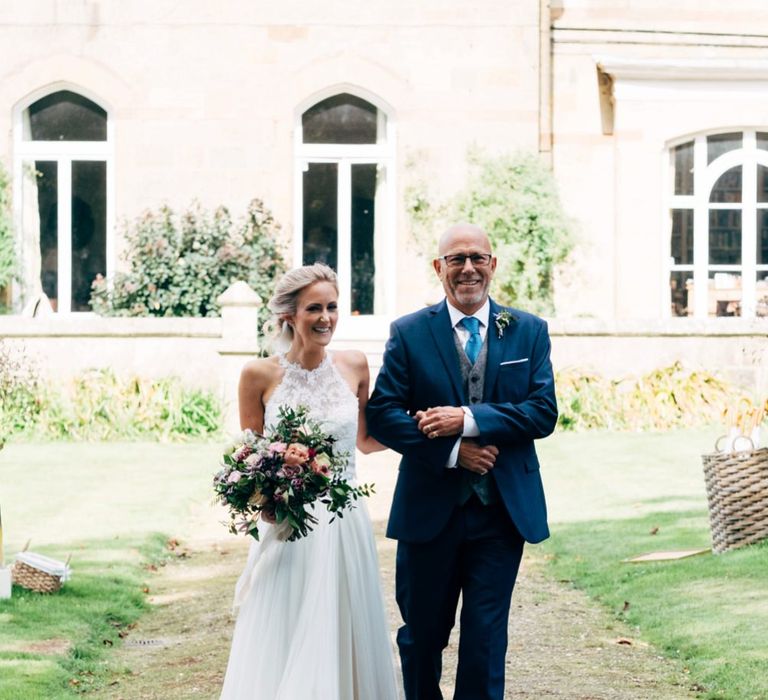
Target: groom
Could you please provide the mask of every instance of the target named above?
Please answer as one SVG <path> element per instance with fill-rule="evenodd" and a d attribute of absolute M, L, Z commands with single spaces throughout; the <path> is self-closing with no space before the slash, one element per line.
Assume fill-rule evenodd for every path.
<path fill-rule="evenodd" d="M 447 644 L 461 594 L 460 641 L 454 700 L 502 700 L 504 695 L 505 659 L 510 601 L 525 542 L 536 543 L 548 537 L 545 500 L 533 440 L 549 435 L 555 427 L 557 412 L 546 322 L 530 314 L 501 307 L 487 295 L 497 262 L 486 234 L 477 225 L 457 224 L 443 234 L 433 266 L 445 289 L 446 300 L 395 321 L 367 413 L 369 433 L 402 455 L 387 534 L 398 541 L 396 595 L 404 624 L 397 633 L 407 700 L 439 700 L 443 651 Z"/>

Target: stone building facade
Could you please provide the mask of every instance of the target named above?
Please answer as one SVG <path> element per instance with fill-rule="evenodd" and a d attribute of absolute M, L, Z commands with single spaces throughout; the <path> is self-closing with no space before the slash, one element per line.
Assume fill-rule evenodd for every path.
<path fill-rule="evenodd" d="M 728 4 L 690 0 L 522 0 L 328 1 L 121 2 L 117 0 L 7 0 L 0 5 L 0 160 L 12 174 L 14 220 L 24 279 L 11 290 L 16 311 L 44 291 L 75 335 L 88 325 L 87 292 L 92 276 L 116 270 L 124 246 L 120 223 L 164 202 L 179 210 L 198 200 L 205 208 L 225 204 L 237 216 L 252 197 L 261 197 L 281 224 L 289 264 L 323 258 L 338 268 L 343 283 L 338 341 L 379 348 L 392 318 L 441 296 L 405 209 L 410 186 L 425 182 L 440 198 L 448 198 L 466 182 L 468 148 L 479 147 L 489 153 L 538 152 L 553 169 L 567 213 L 575 221 L 578 247 L 558 274 L 553 329 L 563 364 L 584 358 L 582 344 L 571 359 L 566 339 L 651 338 L 628 364 L 637 367 L 674 358 L 667 338 L 713 338 L 724 350 L 712 354 L 714 365 L 761 370 L 768 304 L 768 14 L 762 0 L 736 0 Z M 25 333 L 18 318 L 1 320 L 0 331 Z M 734 337 L 746 339 L 748 362 L 727 343 Z"/>

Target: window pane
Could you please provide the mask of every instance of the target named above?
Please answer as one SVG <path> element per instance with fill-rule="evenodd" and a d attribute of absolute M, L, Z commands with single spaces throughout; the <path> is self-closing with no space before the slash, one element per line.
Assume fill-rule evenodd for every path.
<path fill-rule="evenodd" d="M 353 164 L 351 168 L 352 188 L 352 214 L 351 219 L 352 231 L 351 252 L 352 276 L 351 309 L 353 314 L 374 314 L 375 252 L 374 247 L 376 202 L 378 169 L 377 164 Z"/>
<path fill-rule="evenodd" d="M 87 98 L 69 91 L 60 91 L 47 96 L 32 104 L 27 110 L 28 122 L 25 120 L 24 138 L 40 141 L 60 141 L 64 140 L 85 141 L 105 141 L 107 137 L 107 116 L 105 111 Z"/>
<path fill-rule="evenodd" d="M 345 93 L 326 99 L 307 110 L 302 117 L 303 143 L 369 144 L 377 144 L 377 108 L 363 99 Z"/>
<path fill-rule="evenodd" d="M 741 264 L 741 210 L 710 210 L 709 215 L 709 264 Z"/>
<path fill-rule="evenodd" d="M 768 271 L 757 271 L 756 290 L 756 316 L 761 317 L 768 317 Z"/>
<path fill-rule="evenodd" d="M 757 198 L 757 202 L 764 203 L 768 202 L 768 168 L 761 165 L 757 165 L 757 190 L 756 194 Z"/>
<path fill-rule="evenodd" d="M 720 156 L 728 152 L 742 147 L 742 133 L 730 133 L 713 135 L 707 137 L 707 144 L 708 164 Z"/>
<path fill-rule="evenodd" d="M 740 203 L 742 200 L 742 166 L 738 165 L 728 170 L 719 177 L 714 186 L 710 194 L 710 203 Z"/>
<path fill-rule="evenodd" d="M 741 275 L 737 273 L 710 272 L 708 284 L 708 316 L 741 316 L 741 306 L 742 292 Z"/>
<path fill-rule="evenodd" d="M 756 262 L 758 265 L 763 264 L 768 264 L 768 210 L 757 210 L 757 241 Z"/>
<path fill-rule="evenodd" d="M 323 262 L 336 269 L 338 265 L 337 248 L 337 219 L 338 167 L 336 163 L 310 163 L 303 175 L 303 264 L 311 264 L 315 262 Z"/>
<path fill-rule="evenodd" d="M 671 307 L 672 316 L 686 316 L 692 313 L 693 297 L 693 287 L 692 272 L 672 271 L 670 277 Z"/>
<path fill-rule="evenodd" d="M 694 141 L 674 147 L 674 165 L 675 169 L 674 176 L 674 195 L 690 195 L 694 194 L 693 185 L 693 165 Z"/>
<path fill-rule="evenodd" d="M 677 209 L 672 211 L 671 254 L 674 260 L 674 264 L 693 264 L 693 210 L 689 209 Z"/>
<path fill-rule="evenodd" d="M 106 161 L 72 161 L 72 263 L 72 311 L 90 311 L 91 285 L 97 274 L 106 275 Z"/>
<path fill-rule="evenodd" d="M 34 161 L 34 171 L 29 178 L 25 178 L 25 214 L 36 222 L 39 233 L 39 247 L 41 259 L 40 272 L 43 291 L 49 299 L 54 310 L 57 308 L 58 296 L 58 194 L 57 163 L 53 161 Z"/>
<path fill-rule="evenodd" d="M 757 133 L 756 137 L 757 139 L 757 148 L 763 150 L 768 151 L 768 133 Z"/>

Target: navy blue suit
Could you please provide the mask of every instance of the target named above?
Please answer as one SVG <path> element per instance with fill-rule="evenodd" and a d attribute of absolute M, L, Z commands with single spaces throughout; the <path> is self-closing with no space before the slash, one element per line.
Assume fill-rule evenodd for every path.
<path fill-rule="evenodd" d="M 406 316 L 393 323 L 375 388 L 367 408 L 368 430 L 375 438 L 402 455 L 386 536 L 398 540 L 397 598 L 405 624 L 398 633 L 407 700 L 434 700 L 440 697 L 441 654 L 454 623 L 458 597 L 462 594 L 461 634 L 455 699 L 503 699 L 507 623 L 510 600 L 524 541 L 535 543 L 549 537 L 543 489 L 533 440 L 552 433 L 557 417 L 554 383 L 550 359 L 550 342 L 545 321 L 517 309 L 508 309 L 513 318 L 499 339 L 493 316 L 504 309 L 491 300 L 483 402 L 470 406 L 481 434 L 475 440 L 498 447 L 499 453 L 489 477 L 494 479 L 502 502 L 484 507 L 475 497 L 460 507 L 461 470 L 445 467 L 457 437 L 427 438 L 419 429 L 414 414 L 429 407 L 467 405 L 450 318 L 445 301 Z"/>

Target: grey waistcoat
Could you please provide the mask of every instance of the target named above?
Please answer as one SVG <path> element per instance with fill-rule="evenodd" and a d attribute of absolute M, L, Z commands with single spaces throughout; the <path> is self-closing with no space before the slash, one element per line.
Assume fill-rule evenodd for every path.
<path fill-rule="evenodd" d="M 458 334 L 454 331 L 453 336 L 461 371 L 465 404 L 471 408 L 473 404 L 481 402 L 483 397 L 485 372 L 487 363 L 488 337 L 487 333 L 479 354 L 474 365 L 471 364 L 459 339 Z M 462 504 L 467 501 L 474 491 L 482 503 L 486 505 L 498 501 L 500 497 L 494 479 L 489 475 L 482 476 L 458 466 L 461 472 L 462 482 L 458 503 Z"/>

